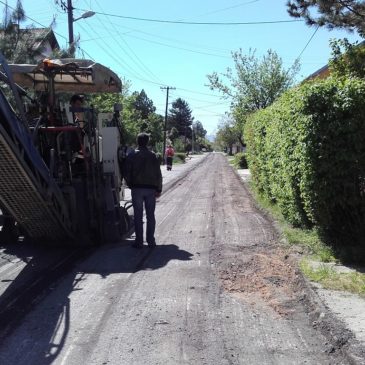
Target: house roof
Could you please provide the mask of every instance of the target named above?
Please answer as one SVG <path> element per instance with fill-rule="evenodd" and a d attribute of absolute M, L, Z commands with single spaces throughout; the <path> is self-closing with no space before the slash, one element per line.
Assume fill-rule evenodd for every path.
<path fill-rule="evenodd" d="M 310 80 L 318 78 L 320 79 L 328 77 L 330 73 L 328 64 L 327 64 L 310 75 L 304 80 Z"/>
<path fill-rule="evenodd" d="M 36 50 L 40 48 L 43 44 L 45 40 L 48 40 L 50 44 L 52 49 L 60 48 L 58 42 L 52 29 L 50 28 L 31 28 L 29 29 L 23 29 L 19 30 L 24 34 L 24 36 L 28 37 L 28 41 L 31 42 L 33 39 L 34 46 L 33 44 L 33 49 Z"/>
<path fill-rule="evenodd" d="M 60 48 L 58 42 L 52 29 L 50 28 L 27 28 L 18 30 L 20 34 L 19 37 L 19 42 L 26 44 L 28 48 L 35 50 L 33 51 L 41 50 L 44 45 L 45 41 L 48 41 L 50 45 L 52 50 Z M 4 30 L 0 30 L 0 36 L 4 36 Z"/>
<path fill-rule="evenodd" d="M 307 77 L 305 80 L 310 80 L 318 78 L 321 79 L 328 77 L 330 74 L 329 65 L 327 64 L 316 71 Z M 365 45 L 365 41 L 363 41 L 356 45 L 356 47 L 364 47 Z"/>

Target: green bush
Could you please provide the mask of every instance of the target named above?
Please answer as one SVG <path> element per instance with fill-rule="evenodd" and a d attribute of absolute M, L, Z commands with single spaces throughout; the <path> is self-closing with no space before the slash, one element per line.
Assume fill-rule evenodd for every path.
<path fill-rule="evenodd" d="M 175 152 L 174 159 L 174 160 L 182 162 L 185 162 L 186 155 L 185 153 L 177 152 L 176 154 Z"/>
<path fill-rule="evenodd" d="M 186 149 L 185 141 L 180 138 L 176 138 L 173 143 L 174 150 L 177 152 L 183 153 Z"/>
<path fill-rule="evenodd" d="M 278 205 L 284 216 L 292 225 L 309 228 L 316 225 L 332 243 L 364 244 L 365 230 L 365 81 L 355 78 L 344 80 L 330 78 L 326 80 L 307 83 L 289 91 L 270 107 L 254 114 L 249 118 L 245 128 L 245 139 L 247 143 L 248 159 L 253 181 L 259 193 Z"/>
<path fill-rule="evenodd" d="M 248 167 L 246 153 L 242 152 L 238 152 L 240 153 L 236 153 L 234 157 L 233 163 L 236 168 L 243 169 L 247 169 Z"/>

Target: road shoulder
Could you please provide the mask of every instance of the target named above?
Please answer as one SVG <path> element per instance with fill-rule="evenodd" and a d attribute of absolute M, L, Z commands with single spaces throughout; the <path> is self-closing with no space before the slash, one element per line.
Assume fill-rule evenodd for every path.
<path fill-rule="evenodd" d="M 333 347 L 333 351 L 337 348 L 341 348 L 351 363 L 358 364 L 365 364 L 365 298 L 359 295 L 337 290 L 331 290 L 323 288 L 320 284 L 310 281 L 299 271 L 306 294 L 303 298 L 303 303 L 305 303 L 313 327 L 320 329 L 323 334 L 327 337 Z M 249 191 L 250 172 L 246 169 L 238 169 L 232 168 L 240 178 L 242 182 Z M 352 268 L 336 265 L 336 270 L 353 270 Z M 274 225 L 281 235 L 280 228 L 276 222 Z M 298 265 L 301 258 L 294 254 Z M 264 215 L 270 215 L 265 210 Z"/>

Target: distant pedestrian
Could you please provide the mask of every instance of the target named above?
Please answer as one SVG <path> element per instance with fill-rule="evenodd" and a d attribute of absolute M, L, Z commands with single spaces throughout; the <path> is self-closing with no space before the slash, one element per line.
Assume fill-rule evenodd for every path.
<path fill-rule="evenodd" d="M 160 197 L 162 190 L 162 176 L 158 159 L 154 153 L 148 150 L 147 146 L 149 141 L 149 135 L 145 133 L 140 133 L 137 137 L 137 141 L 138 147 L 134 153 L 128 155 L 126 160 L 125 177 L 127 184 L 131 189 L 132 195 L 132 202 L 134 210 L 135 240 L 132 246 L 136 248 L 143 248 L 143 206 L 145 206 L 147 223 L 146 236 L 146 241 L 150 247 L 156 246 L 155 235 L 155 213 L 156 197 Z"/>
<path fill-rule="evenodd" d="M 165 152 L 166 158 L 166 160 L 167 170 L 170 171 L 172 170 L 173 161 L 173 157 L 175 153 L 173 148 L 172 145 L 169 145 Z"/>

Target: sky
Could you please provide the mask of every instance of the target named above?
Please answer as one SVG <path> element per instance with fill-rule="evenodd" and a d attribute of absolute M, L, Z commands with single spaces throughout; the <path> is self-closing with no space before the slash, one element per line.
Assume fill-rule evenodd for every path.
<path fill-rule="evenodd" d="M 169 105 L 178 98 L 182 98 L 189 104 L 195 121 L 199 120 L 210 135 L 214 134 L 225 112 L 229 112 L 230 101 L 223 99 L 218 91 L 209 89 L 207 75 L 213 72 L 224 73 L 228 67 L 234 68 L 231 53 L 240 49 L 246 54 L 251 50 L 256 50 L 256 56 L 261 57 L 271 48 L 282 58 L 284 67 L 289 68 L 299 56 L 301 69 L 297 77 L 298 82 L 305 78 L 327 64 L 331 52 L 329 44 L 329 39 L 346 37 L 351 41 L 361 40 L 358 35 L 343 31 L 309 27 L 302 21 L 296 21 L 287 14 L 286 0 L 191 0 L 178 1 L 166 0 L 73 0 L 74 20 L 88 10 L 98 13 L 90 18 L 77 20 L 73 23 L 75 37 L 80 37 L 78 57 L 91 59 L 110 68 L 120 76 L 131 81 L 131 91 L 140 91 L 144 89 L 148 97 L 153 100 L 157 113 L 164 115 L 166 103 L 166 90 L 160 87 L 171 87 L 169 98 Z M 56 22 L 54 32 L 61 47 L 67 47 L 68 37 L 67 14 L 60 7 L 61 0 L 23 0 L 22 4 L 28 19 L 24 25 L 33 23 L 36 27 L 49 26 L 55 16 Z M 168 21 L 176 21 L 194 23 L 252 23 L 235 25 L 189 24 L 175 24 Z M 8 5 L 14 7 L 17 0 L 8 0 Z M 1 0 L 0 7 L 4 7 Z"/>

